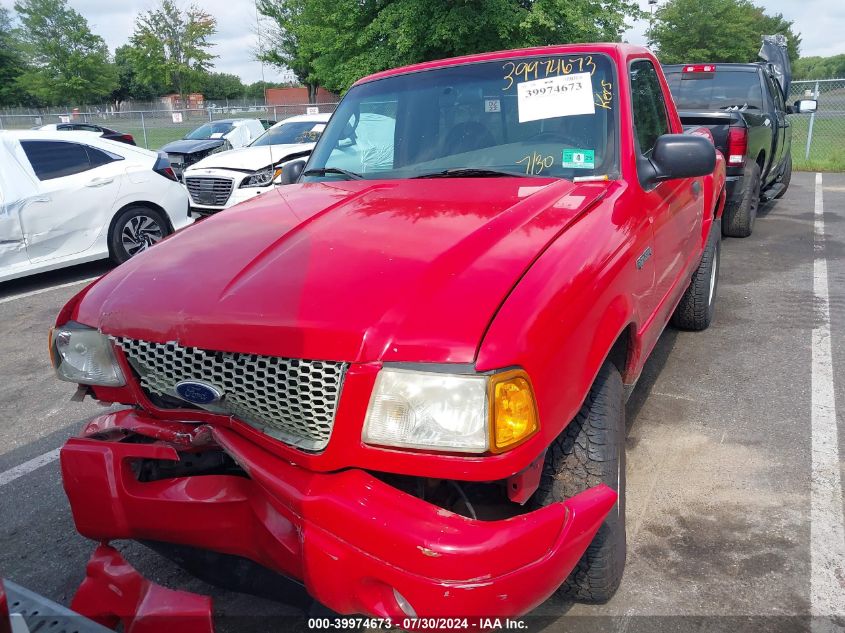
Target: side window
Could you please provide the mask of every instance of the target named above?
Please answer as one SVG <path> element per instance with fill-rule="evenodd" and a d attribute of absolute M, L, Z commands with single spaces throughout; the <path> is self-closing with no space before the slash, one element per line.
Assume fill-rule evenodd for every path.
<path fill-rule="evenodd" d="M 633 113 L 633 119 L 639 152 L 644 156 L 649 157 L 658 137 L 670 132 L 666 107 L 662 90 L 656 70 L 650 60 L 639 60 L 632 63 L 630 73 Z"/>
<path fill-rule="evenodd" d="M 785 111 L 785 102 L 781 88 L 779 82 L 774 78 L 770 78 L 769 81 L 771 85 L 771 88 L 776 107 L 780 111 Z"/>
<path fill-rule="evenodd" d="M 41 181 L 67 176 L 86 171 L 91 168 L 88 155 L 85 146 L 77 143 L 53 141 L 21 141 L 21 144 L 36 175 Z"/>
<path fill-rule="evenodd" d="M 88 146 L 85 146 L 88 156 L 91 169 L 119 160 L 123 160 L 123 157 Z"/>

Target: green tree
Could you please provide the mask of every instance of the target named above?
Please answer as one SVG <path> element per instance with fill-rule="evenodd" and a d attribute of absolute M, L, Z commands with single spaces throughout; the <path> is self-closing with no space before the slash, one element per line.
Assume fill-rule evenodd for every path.
<path fill-rule="evenodd" d="M 233 74 L 221 73 L 209 73 L 202 78 L 201 88 L 206 100 L 221 100 L 239 98 L 243 97 L 245 92 L 245 87 L 239 77 Z"/>
<path fill-rule="evenodd" d="M 793 65 L 793 75 L 795 79 L 820 79 L 841 78 L 845 77 L 845 54 L 835 55 L 836 56 L 826 57 L 814 56 L 801 58 Z"/>
<path fill-rule="evenodd" d="M 165 92 L 165 87 L 161 82 L 151 85 L 140 82 L 134 63 L 134 52 L 129 44 L 117 48 L 114 55 L 114 62 L 117 78 L 117 85 L 110 95 L 112 103 L 118 112 L 121 108 L 122 104 L 129 99 L 134 99 L 146 101 L 152 100 Z"/>
<path fill-rule="evenodd" d="M 25 94 L 21 91 L 17 79 L 26 71 L 26 66 L 21 49 L 21 44 L 12 26 L 10 12 L 4 7 L 0 7 L 0 105 L 6 106 L 15 105 L 20 105 L 27 100 Z"/>
<path fill-rule="evenodd" d="M 787 37 L 789 57 L 793 62 L 798 59 L 801 37 L 792 30 L 792 23 L 779 14 L 767 15 L 762 8 L 755 5 L 749 0 L 669 0 L 656 11 L 653 27 L 649 31 L 649 42 L 656 47 L 658 55 L 662 63 L 709 62 L 752 62 L 757 60 L 763 35 L 782 34 Z"/>
<path fill-rule="evenodd" d="M 110 62 L 108 50 L 104 41 L 101 37 L 92 33 L 86 20 L 76 11 L 67 5 L 67 0 L 18 0 L 14 5 L 22 26 L 19 32 L 25 54 L 31 65 L 17 80 L 16 84 L 33 97 L 48 103 L 82 104 L 96 102 L 108 96 L 116 84 L 116 72 Z"/>
<path fill-rule="evenodd" d="M 160 6 L 137 16 L 133 34 L 130 40 L 131 45 L 130 54 L 139 82 L 152 86 L 159 82 L 176 89 L 185 104 L 185 94 L 198 88 L 204 75 L 210 70 L 212 61 L 217 56 L 208 51 L 213 44 L 208 39 L 216 33 L 216 18 L 193 4 L 182 12 L 172 0 L 162 0 Z"/>
<path fill-rule="evenodd" d="M 626 28 L 625 19 L 642 16 L 637 2 L 630 0 L 258 0 L 258 9 L 270 24 L 268 38 L 271 44 L 259 53 L 259 58 L 281 68 L 290 68 L 308 88 L 313 102 L 318 84 L 334 91 L 343 91 L 362 75 L 405 64 L 471 53 L 525 46 L 603 40 L 618 41 Z"/>
<path fill-rule="evenodd" d="M 292 84 L 287 83 L 269 82 L 260 80 L 246 86 L 244 96 L 249 99 L 262 100 L 265 98 L 265 90 L 269 88 L 276 88 L 287 87 Z"/>

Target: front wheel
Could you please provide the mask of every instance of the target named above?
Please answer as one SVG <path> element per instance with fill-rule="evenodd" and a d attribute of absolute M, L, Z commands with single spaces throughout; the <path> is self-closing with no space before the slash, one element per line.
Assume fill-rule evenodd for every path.
<path fill-rule="evenodd" d="M 112 260 L 118 264 L 125 262 L 133 256 L 144 251 L 167 236 L 170 232 L 168 224 L 159 212 L 142 206 L 132 206 L 123 210 L 113 223 L 109 238 L 109 249 Z"/>
<path fill-rule="evenodd" d="M 612 363 L 607 362 L 602 367 L 580 411 L 551 445 L 547 453 L 539 486 L 533 501 L 537 508 L 556 502 L 564 501 L 585 490 L 603 483 L 615 490 L 618 495 L 617 503 L 605 519 L 588 548 L 558 592 L 563 598 L 596 604 L 605 603 L 612 597 L 621 582 L 626 557 L 625 510 L 625 418 L 623 382 L 620 373 Z"/>
<path fill-rule="evenodd" d="M 705 330 L 711 324 L 714 314 L 720 264 L 721 236 L 720 221 L 716 219 L 711 227 L 705 251 L 692 279 L 674 313 L 671 320 L 672 324 L 679 329 L 697 331 Z"/>

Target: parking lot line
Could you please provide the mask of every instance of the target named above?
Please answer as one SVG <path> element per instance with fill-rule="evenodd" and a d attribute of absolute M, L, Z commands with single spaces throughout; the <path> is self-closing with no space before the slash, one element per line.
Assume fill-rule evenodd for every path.
<path fill-rule="evenodd" d="M 0 304 L 9 302 L 37 295 L 54 290 L 77 285 L 89 283 L 99 278 L 99 276 L 48 287 L 3 298 L 0 298 Z"/>
<path fill-rule="evenodd" d="M 6 471 L 0 473 L 0 487 L 8 484 L 23 476 L 28 474 L 56 460 L 59 456 L 60 448 L 56 448 L 48 452 L 33 458 Z"/>
<path fill-rule="evenodd" d="M 811 421 L 812 443 L 811 519 L 811 612 L 814 617 L 810 630 L 817 632 L 828 631 L 830 622 L 820 619 L 845 614 L 842 583 L 845 578 L 845 522 L 843 514 L 838 435 L 833 379 L 828 271 L 825 249 L 825 231 L 822 174 L 818 173 L 815 181 L 814 270 L 815 325 L 812 334 L 812 390 Z"/>

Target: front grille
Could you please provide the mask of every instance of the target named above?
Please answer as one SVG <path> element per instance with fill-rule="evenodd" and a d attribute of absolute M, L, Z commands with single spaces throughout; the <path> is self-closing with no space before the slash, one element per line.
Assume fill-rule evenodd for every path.
<path fill-rule="evenodd" d="M 123 350 L 146 392 L 184 401 L 176 391 L 177 384 L 185 380 L 201 381 L 214 387 L 223 394 L 217 402 L 197 406 L 215 413 L 231 415 L 270 436 L 303 450 L 318 451 L 326 447 L 331 434 L 346 364 L 339 362 L 305 360 L 250 354 L 213 351 L 181 346 L 174 342 L 162 344 L 127 338 L 116 338 L 115 342 Z"/>
<path fill-rule="evenodd" d="M 195 204 L 214 206 L 224 206 L 230 197 L 233 187 L 233 180 L 228 178 L 202 177 L 186 177 L 185 182 L 190 195 Z"/>

